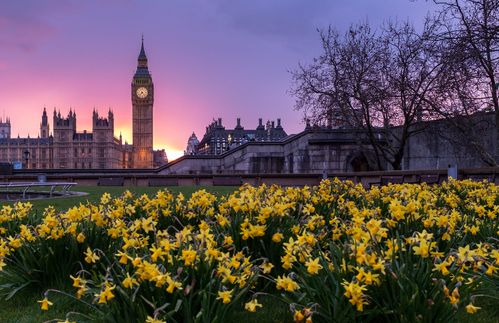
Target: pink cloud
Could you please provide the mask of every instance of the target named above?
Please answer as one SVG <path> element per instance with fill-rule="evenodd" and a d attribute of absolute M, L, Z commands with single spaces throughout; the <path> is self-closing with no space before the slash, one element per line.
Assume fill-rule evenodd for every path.
<path fill-rule="evenodd" d="M 62 0 L 48 0 L 44 1 L 32 0 L 27 0 L 23 1 L 6 1 L 0 3 L 0 46 L 5 50 L 31 52 L 37 48 L 42 42 L 56 33 L 56 29 L 51 19 L 55 17 L 73 12 L 76 8 L 74 4 L 68 1 Z"/>
<path fill-rule="evenodd" d="M 6 30 L 7 32 L 0 33 L 0 46 L 8 50 L 18 50 L 28 52 L 32 51 L 45 39 L 55 34 L 55 28 L 48 23 L 33 17 L 26 19 L 16 19 L 12 17 L 2 16 L 4 17 L 0 17 L 0 30 Z"/>

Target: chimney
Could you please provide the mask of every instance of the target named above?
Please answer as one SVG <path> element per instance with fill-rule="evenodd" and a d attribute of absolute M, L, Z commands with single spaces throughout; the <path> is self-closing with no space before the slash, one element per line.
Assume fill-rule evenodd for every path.
<path fill-rule="evenodd" d="M 222 126 L 222 118 L 218 118 L 218 125 L 221 126 Z"/>
<path fill-rule="evenodd" d="M 279 117 L 277 120 L 277 127 L 281 127 L 281 120 Z"/>
<path fill-rule="evenodd" d="M 237 127 L 240 127 L 240 118 L 237 118 Z"/>
<path fill-rule="evenodd" d="M 275 127 L 275 123 L 273 120 L 271 123 L 271 128 L 274 128 Z"/>
<path fill-rule="evenodd" d="M 259 126 L 263 126 L 262 119 L 263 118 L 259 118 Z"/>

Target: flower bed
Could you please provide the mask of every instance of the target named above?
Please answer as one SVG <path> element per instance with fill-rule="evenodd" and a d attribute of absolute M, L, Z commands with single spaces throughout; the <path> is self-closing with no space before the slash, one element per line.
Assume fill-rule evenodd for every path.
<path fill-rule="evenodd" d="M 159 191 L 154 198 L 133 196 L 129 191 L 116 198 L 104 193 L 99 204 L 78 205 L 62 213 L 48 207 L 40 218 L 30 213 L 30 203 L 17 203 L 14 208 L 4 205 L 0 212 L 0 263 L 1 291 L 8 297 L 25 288 L 35 285 L 47 290 L 39 305 L 49 311 L 51 295 L 70 283 L 75 290 L 71 295 L 90 307 L 92 317 L 117 322 L 222 322 L 229 319 L 234 311 L 259 311 L 261 294 L 270 294 L 289 304 L 295 321 L 447 321 L 461 311 L 473 313 L 481 309 L 475 305 L 478 297 L 497 297 L 499 284 L 498 267 L 499 263 L 498 234 L 499 190 L 494 184 L 452 181 L 438 186 L 416 185 L 391 185 L 367 190 L 350 182 L 324 181 L 314 188 L 253 187 L 245 185 L 229 196 L 219 198 L 201 189 L 186 200 L 182 194 L 175 196 L 167 191 Z M 79 313 L 68 313 L 67 320 L 79 320 Z"/>

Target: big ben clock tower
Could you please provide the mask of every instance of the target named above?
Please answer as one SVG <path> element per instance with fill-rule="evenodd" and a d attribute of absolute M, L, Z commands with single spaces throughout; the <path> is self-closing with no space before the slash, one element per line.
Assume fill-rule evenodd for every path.
<path fill-rule="evenodd" d="M 144 48 L 144 42 L 142 37 L 142 43 L 138 61 L 137 69 L 133 78 L 131 85 L 131 93 L 133 112 L 133 123 L 132 127 L 133 137 L 133 168 L 153 168 L 153 115 L 154 87 L 151 76 L 148 69 L 148 62 Z"/>

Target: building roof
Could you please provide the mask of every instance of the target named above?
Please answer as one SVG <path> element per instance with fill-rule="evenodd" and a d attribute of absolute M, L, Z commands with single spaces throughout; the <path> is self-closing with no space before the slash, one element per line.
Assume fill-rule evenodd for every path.
<path fill-rule="evenodd" d="M 52 138 L 0 138 L 0 145 L 39 145 L 37 144 L 43 145 L 47 145 L 52 143 Z"/>
<path fill-rule="evenodd" d="M 73 138 L 73 140 L 80 141 L 92 141 L 93 139 L 93 133 L 88 132 L 84 132 L 82 133 L 74 133 Z"/>

